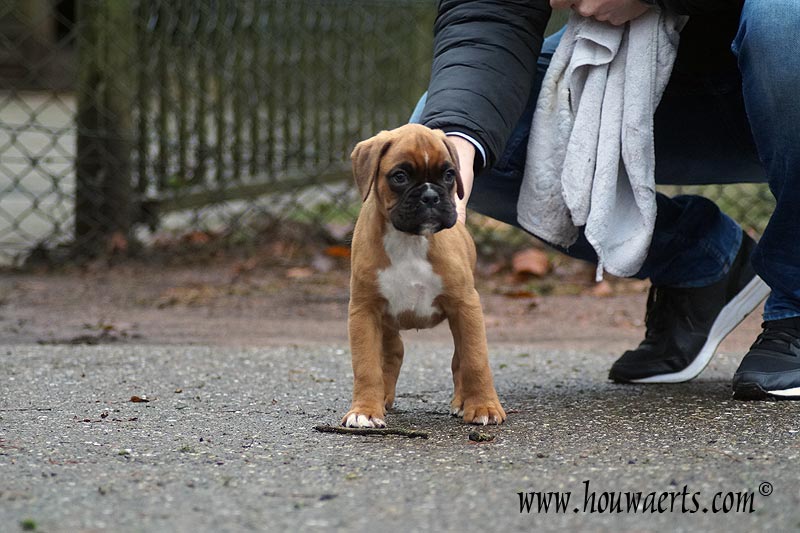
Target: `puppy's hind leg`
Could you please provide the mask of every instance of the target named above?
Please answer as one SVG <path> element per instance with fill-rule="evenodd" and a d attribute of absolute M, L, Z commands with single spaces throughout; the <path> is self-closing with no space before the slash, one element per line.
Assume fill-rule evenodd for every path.
<path fill-rule="evenodd" d="M 384 325 L 383 331 L 382 354 L 383 381 L 384 383 L 384 404 L 386 409 L 390 409 L 395 399 L 396 384 L 404 357 L 404 347 L 398 330 L 389 327 Z"/>

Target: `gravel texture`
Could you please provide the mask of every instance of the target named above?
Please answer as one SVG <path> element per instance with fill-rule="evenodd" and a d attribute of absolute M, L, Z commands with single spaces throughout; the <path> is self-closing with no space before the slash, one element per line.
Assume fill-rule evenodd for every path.
<path fill-rule="evenodd" d="M 405 365 L 398 386 L 397 410 L 386 419 L 391 426 L 428 430 L 430 439 L 318 433 L 312 427 L 319 424 L 335 424 L 348 407 L 352 376 L 347 345 L 314 343 L 255 348 L 139 345 L 122 343 L 96 346 L 0 345 L 0 531 L 54 531 L 420 531 L 788 531 L 800 529 L 800 466 L 800 402 L 739 402 L 731 400 L 729 381 L 741 355 L 719 355 L 694 383 L 666 386 L 622 386 L 605 379 L 613 354 L 550 350 L 498 343 L 491 348 L 497 389 L 510 418 L 503 426 L 480 429 L 496 438 L 479 444 L 467 438 L 473 428 L 447 415 L 450 345 L 437 341 L 418 342 L 410 334 Z M 591 512 L 583 506 L 586 479 L 598 506 L 614 492 L 668 493 L 661 512 Z M 520 492 L 572 492 L 566 512 L 520 512 Z M 712 513 L 715 493 L 752 492 L 752 512 Z M 148 402 L 131 402 L 133 395 Z"/>

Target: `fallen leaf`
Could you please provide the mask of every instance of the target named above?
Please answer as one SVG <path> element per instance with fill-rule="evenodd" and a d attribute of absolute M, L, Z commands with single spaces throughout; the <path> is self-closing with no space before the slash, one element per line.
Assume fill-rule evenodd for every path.
<path fill-rule="evenodd" d="M 515 253 L 512 258 L 512 268 L 514 273 L 518 275 L 531 275 L 541 277 L 550 272 L 551 266 L 548 256 L 544 251 L 537 249 L 532 248 Z"/>
<path fill-rule="evenodd" d="M 139 403 L 146 403 L 151 401 L 146 395 L 140 396 L 135 395 L 130 397 L 130 402 Z"/>
<path fill-rule="evenodd" d="M 533 298 L 537 297 L 536 293 L 528 290 L 522 289 L 517 290 L 513 289 L 509 289 L 500 293 L 504 296 L 508 298 L 518 299 Z"/>
<path fill-rule="evenodd" d="M 349 258 L 351 251 L 349 247 L 337 245 L 327 247 L 324 251 L 324 254 L 330 257 L 341 258 Z"/>
<path fill-rule="evenodd" d="M 195 245 L 199 245 L 209 243 L 213 236 L 206 232 L 202 231 L 192 231 L 184 236 L 183 239 L 187 243 Z"/>
<path fill-rule="evenodd" d="M 160 309 L 176 305 L 183 305 L 187 306 L 198 305 L 202 305 L 210 300 L 219 296 L 223 295 L 223 291 L 216 287 L 200 283 L 196 283 L 189 286 L 169 288 L 163 291 L 155 305 Z"/>

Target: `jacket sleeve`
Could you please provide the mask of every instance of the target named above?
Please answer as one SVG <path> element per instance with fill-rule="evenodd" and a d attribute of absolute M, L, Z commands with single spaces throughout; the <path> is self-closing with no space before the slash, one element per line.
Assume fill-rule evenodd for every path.
<path fill-rule="evenodd" d="M 502 151 L 528 100 L 546 25 L 550 16 L 549 0 L 440 0 L 438 14 L 434 27 L 434 54 L 427 101 L 420 120 L 422 124 L 449 132 L 460 132 L 477 140 L 485 148 L 487 166 L 492 165 Z"/>
<path fill-rule="evenodd" d="M 711 15 L 728 11 L 741 11 L 743 0 L 656 0 L 661 7 L 674 13 L 689 15 Z"/>

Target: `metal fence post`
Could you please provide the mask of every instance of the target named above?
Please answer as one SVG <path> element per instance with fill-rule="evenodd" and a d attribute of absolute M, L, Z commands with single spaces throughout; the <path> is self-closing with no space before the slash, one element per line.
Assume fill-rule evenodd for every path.
<path fill-rule="evenodd" d="M 132 101 L 132 71 L 130 64 L 134 46 L 133 35 L 134 17 L 129 0 L 78 0 L 78 19 L 80 26 L 78 41 L 78 91 L 75 226 L 75 253 L 80 256 L 93 256 L 108 248 L 110 239 L 115 239 L 115 246 L 125 245 L 129 241 L 133 215 L 131 191 Z"/>

